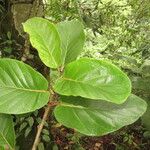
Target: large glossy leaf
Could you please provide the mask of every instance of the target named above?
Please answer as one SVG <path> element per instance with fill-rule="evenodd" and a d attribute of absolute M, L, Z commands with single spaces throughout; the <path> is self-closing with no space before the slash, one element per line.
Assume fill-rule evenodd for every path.
<path fill-rule="evenodd" d="M 121 104 L 120 105 L 104 101 L 99 101 L 86 99 L 79 97 L 64 97 L 60 100 L 62 101 L 59 106 L 56 107 L 54 111 L 55 116 L 58 122 L 59 122 L 67 127 L 72 128 L 83 134 L 91 136 L 95 136 L 104 135 L 117 130 L 124 126 L 128 125 L 136 121 L 139 117 L 143 115 L 143 114 L 146 110 L 146 105 L 145 101 L 134 95 L 131 95 L 127 100 L 125 103 Z"/>
<path fill-rule="evenodd" d="M 61 57 L 60 40 L 59 35 L 54 25 L 47 20 L 42 18 L 41 18 L 36 17 L 31 19 L 27 20 L 23 25 L 25 33 L 26 31 L 30 36 L 30 40 L 32 45 L 38 50 L 39 54 L 39 55 L 41 59 L 44 63 L 46 65 L 49 67 L 53 68 L 57 68 L 61 63 Z"/>
<path fill-rule="evenodd" d="M 58 79 L 54 87 L 55 92 L 60 93 L 58 94 L 64 95 L 71 96 L 69 95 L 75 96 L 79 96 L 87 98 L 96 99 L 101 99 L 115 103 L 123 103 L 130 94 L 131 90 L 131 84 L 129 78 L 118 68 L 112 64 L 103 60 L 98 60 L 86 58 L 82 58 L 67 65 L 64 71 L 64 73 L 60 79 Z"/>
<path fill-rule="evenodd" d="M 13 124 L 12 117 L 10 115 L 0 114 L 0 146 L 3 147 L 7 145 L 10 149 L 14 149 L 15 143 L 15 134 Z"/>
<path fill-rule="evenodd" d="M 84 41 L 85 41 L 85 37 L 84 33 L 83 26 L 78 20 L 74 20 L 70 21 L 67 21 L 61 22 L 57 24 L 57 28 L 60 35 L 61 42 L 62 54 L 63 63 L 68 63 L 76 59 L 79 54 L 80 54 L 83 49 Z"/>
<path fill-rule="evenodd" d="M 37 72 L 29 66 L 19 61 L 11 59 L 0 59 L 0 113 L 13 114 L 18 114 L 30 112 L 40 108 L 44 106 L 48 102 L 49 98 L 49 92 L 47 91 L 48 87 L 48 83 L 46 79 L 39 73 Z"/>

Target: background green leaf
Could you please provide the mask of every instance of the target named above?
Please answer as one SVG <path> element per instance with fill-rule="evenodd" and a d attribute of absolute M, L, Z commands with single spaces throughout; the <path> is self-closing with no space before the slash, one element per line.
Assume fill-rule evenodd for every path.
<path fill-rule="evenodd" d="M 14 130 L 12 117 L 10 115 L 0 114 L 0 146 L 2 146 L 2 147 L 7 145 L 10 149 L 14 149 L 15 143 L 15 134 Z"/>
<path fill-rule="evenodd" d="M 123 103 L 127 98 L 130 94 L 131 90 L 131 84 L 129 78 L 118 68 L 112 64 L 106 61 L 102 60 L 98 60 L 86 58 L 82 58 L 67 65 L 65 69 L 64 68 L 64 73 L 61 78 L 57 80 L 54 86 L 54 91 L 62 95 L 73 96 L 79 96 L 87 98 L 96 99 L 101 99 L 115 103 Z"/>
<path fill-rule="evenodd" d="M 142 90 L 148 93 L 150 92 L 150 77 L 133 77 L 131 78 L 132 80 L 133 89 L 140 90 Z"/>
<path fill-rule="evenodd" d="M 148 100 L 146 101 L 148 106 L 147 105 L 147 110 L 141 118 L 142 122 L 148 131 L 150 131 L 150 101 Z"/>
<path fill-rule="evenodd" d="M 44 106 L 48 102 L 49 98 L 49 92 L 47 91 L 48 87 L 48 83 L 46 79 L 39 73 L 29 66 L 19 61 L 11 59 L 0 59 L 0 111 L 1 113 L 12 114 L 18 114 L 30 112 L 40 108 Z"/>
<path fill-rule="evenodd" d="M 30 39 L 32 46 L 36 48 L 38 50 L 39 54 L 39 55 L 41 59 L 45 65 L 52 68 L 56 68 L 61 65 L 61 54 L 60 43 L 60 39 L 57 31 L 54 25 L 47 20 L 42 18 L 41 18 L 36 17 L 31 19 L 27 20 L 23 25 L 25 33 L 26 32 L 30 35 Z"/>
<path fill-rule="evenodd" d="M 1 150 L 5 150 L 5 146 L 0 146 L 0 148 Z"/>
<path fill-rule="evenodd" d="M 60 35 L 61 43 L 62 53 L 63 63 L 68 63 L 76 59 L 79 54 L 80 54 L 83 49 L 84 44 L 85 40 L 85 38 L 83 26 L 78 20 L 73 20 L 71 21 L 67 21 L 61 22 L 57 24 L 57 28 Z"/>
<path fill-rule="evenodd" d="M 119 105 L 104 101 L 99 101 L 86 99 L 79 97 L 65 97 L 61 98 L 61 104 L 55 108 L 54 113 L 57 120 L 57 121 L 61 123 L 67 127 L 72 128 L 83 134 L 91 136 L 97 136 L 107 134 L 109 133 L 117 130 L 124 126 L 128 125 L 136 121 L 139 117 L 143 115 L 143 114 L 146 110 L 146 103 L 140 98 L 134 95 L 130 95 L 125 103 Z"/>

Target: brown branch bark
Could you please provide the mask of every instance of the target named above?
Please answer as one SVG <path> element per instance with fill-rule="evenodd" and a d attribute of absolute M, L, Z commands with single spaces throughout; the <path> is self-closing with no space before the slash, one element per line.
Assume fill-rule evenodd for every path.
<path fill-rule="evenodd" d="M 32 150 L 36 150 L 40 141 L 41 132 L 42 132 L 44 125 L 48 117 L 51 107 L 58 105 L 58 102 L 53 100 L 55 100 L 55 94 L 54 96 L 53 94 L 52 99 L 50 99 L 50 101 L 47 106 L 44 113 L 42 120 L 42 121 L 38 127 L 37 134 L 36 135 L 32 149 Z"/>
<path fill-rule="evenodd" d="M 46 120 L 47 120 L 48 115 L 50 111 L 51 106 L 49 104 L 45 110 L 45 112 L 43 116 L 41 124 L 38 126 L 38 130 L 36 136 L 32 149 L 32 150 L 36 150 L 38 145 L 40 141 L 40 136 L 43 128 Z"/>

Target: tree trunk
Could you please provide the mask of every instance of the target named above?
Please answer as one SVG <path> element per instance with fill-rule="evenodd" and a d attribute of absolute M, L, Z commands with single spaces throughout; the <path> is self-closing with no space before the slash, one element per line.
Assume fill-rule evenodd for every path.
<path fill-rule="evenodd" d="M 22 25 L 20 25 L 28 19 L 32 17 L 38 16 L 42 17 L 43 15 L 43 5 L 42 0 L 22 0 L 14 2 L 14 0 L 12 0 L 13 2 L 11 4 L 11 11 L 13 15 L 13 19 L 15 27 L 19 33 L 20 34 L 22 35 L 23 32 Z"/>
<path fill-rule="evenodd" d="M 12 33 L 13 38 L 18 41 L 21 35 L 22 36 L 24 37 L 25 33 L 23 31 L 22 23 L 26 21 L 28 19 L 36 16 L 43 17 L 44 13 L 43 4 L 42 0 L 3 0 L 3 2 L 2 4 L 4 8 L 4 11 L 2 15 L 1 16 L 0 29 L 0 33 L 2 34 L 6 34 L 8 31 Z"/>

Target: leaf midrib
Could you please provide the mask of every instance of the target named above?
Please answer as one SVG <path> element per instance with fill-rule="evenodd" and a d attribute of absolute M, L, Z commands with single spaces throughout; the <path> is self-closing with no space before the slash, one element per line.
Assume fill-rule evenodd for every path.
<path fill-rule="evenodd" d="M 49 93 L 49 91 L 45 90 L 37 90 L 24 88 L 13 87 L 9 86 L 0 86 L 0 88 L 9 88 L 19 90 L 32 92 L 41 93 Z"/>
<path fill-rule="evenodd" d="M 40 34 L 35 30 L 34 31 L 40 38 L 44 44 L 44 46 L 48 53 L 52 59 L 55 65 L 57 66 L 58 64 L 56 62 L 55 58 L 54 58 L 49 50 L 49 46 L 48 48 L 47 44 L 45 44 L 45 42 Z M 40 51 L 37 52 L 42 53 Z M 32 36 L 31 34 L 30 36 Z M 34 38 L 34 35 L 33 36 Z"/>
<path fill-rule="evenodd" d="M 95 88 L 95 87 L 99 89 L 100 89 L 105 92 L 102 88 L 101 87 L 107 87 L 107 86 L 101 84 L 100 86 L 102 86 L 100 87 L 96 86 L 95 84 L 95 86 L 89 83 L 81 81 L 75 80 L 70 78 L 62 77 L 63 80 L 65 80 L 73 82 L 80 83 L 86 85 L 91 86 Z M 110 84 L 109 87 L 111 86 Z"/>
<path fill-rule="evenodd" d="M 62 102 L 60 102 L 58 106 L 61 106 L 75 108 L 84 109 L 88 109 L 88 107 L 83 107 L 85 106 L 71 104 Z"/>
<path fill-rule="evenodd" d="M 82 81 L 74 80 L 69 78 L 63 77 L 62 78 L 62 79 L 67 80 L 73 82 L 81 83 L 82 84 L 94 87 L 95 89 L 95 87 L 99 89 L 105 93 L 102 94 L 106 93 L 102 88 L 97 86 L 93 86 L 92 84 L 86 83 Z M 102 85 L 101 84 L 101 86 L 102 86 Z M 103 85 L 103 87 L 104 87 L 104 86 Z"/>

